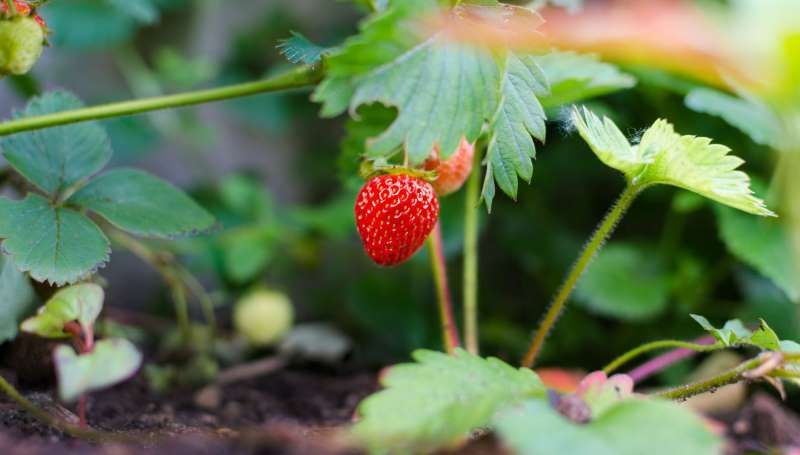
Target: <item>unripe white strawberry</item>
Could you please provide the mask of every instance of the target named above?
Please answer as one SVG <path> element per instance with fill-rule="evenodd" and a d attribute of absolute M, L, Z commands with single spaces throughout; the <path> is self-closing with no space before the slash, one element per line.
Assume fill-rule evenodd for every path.
<path fill-rule="evenodd" d="M 244 296 L 236 303 L 233 315 L 233 321 L 236 331 L 241 335 L 251 344 L 258 347 L 269 346 L 279 341 L 288 333 L 292 326 L 294 318 L 294 309 L 289 299 L 284 293 L 263 289 L 259 289 Z"/>
<path fill-rule="evenodd" d="M 8 19 L 0 19 L 0 76 L 11 74 L 20 75 L 27 73 L 37 61 L 41 55 L 44 47 L 45 33 L 42 27 L 34 18 L 25 16 L 16 16 Z"/>

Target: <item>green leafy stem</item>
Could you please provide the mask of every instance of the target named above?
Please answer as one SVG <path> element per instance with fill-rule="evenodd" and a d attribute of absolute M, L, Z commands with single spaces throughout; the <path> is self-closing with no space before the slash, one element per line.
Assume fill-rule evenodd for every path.
<path fill-rule="evenodd" d="M 674 348 L 677 349 L 689 349 L 696 352 L 710 352 L 726 348 L 722 343 L 708 344 L 702 344 L 676 340 L 659 340 L 644 344 L 625 353 L 618 357 L 603 368 L 603 372 L 609 374 L 615 371 L 632 360 L 644 354 L 657 350 Z"/>
<path fill-rule="evenodd" d="M 289 90 L 317 84 L 324 75 L 320 65 L 314 66 L 300 66 L 266 79 L 217 88 L 108 104 L 19 119 L 0 123 L 0 137 L 22 132 L 87 121 L 103 119 L 172 108 L 194 105 L 265 93 Z"/>

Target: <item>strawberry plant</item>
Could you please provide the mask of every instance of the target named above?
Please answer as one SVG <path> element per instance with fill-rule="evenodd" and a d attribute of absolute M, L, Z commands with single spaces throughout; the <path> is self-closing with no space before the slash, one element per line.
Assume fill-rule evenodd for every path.
<path fill-rule="evenodd" d="M 349 371 L 348 355 L 382 366 L 377 392 L 372 384 L 345 398 L 347 411 L 318 414 L 354 416 L 352 424 L 339 421 L 337 442 L 371 453 L 432 453 L 482 441 L 513 453 L 720 453 L 742 438 L 739 423 L 727 427 L 681 403 L 726 386 L 756 384 L 786 400 L 800 380 L 797 260 L 800 249 L 796 152 L 800 149 L 800 23 L 785 12 L 800 7 L 796 0 L 742 1 L 714 8 L 689 2 L 502 2 L 495 0 L 360 0 L 349 2 L 365 15 L 351 36 L 315 41 L 297 32 L 248 34 L 221 59 L 184 56 L 171 47 L 148 52 L 126 44 L 143 38 L 159 21 L 184 20 L 178 0 L 47 2 L 4 0 L 0 4 L 0 72 L 28 102 L 0 124 L 0 148 L 5 159 L 0 200 L 0 339 L 25 355 L 36 344 L 53 363 L 32 376 L 54 371 L 59 402 L 77 405 L 78 427 L 51 413 L 0 378 L 0 389 L 37 419 L 74 437 L 105 441 L 120 435 L 88 427 L 90 401 L 143 369 L 152 394 L 166 402 L 171 388 L 196 389 L 178 408 L 202 409 L 202 426 L 243 421 L 258 414 L 259 423 L 297 417 L 266 415 L 257 393 L 273 393 L 291 403 L 327 387 L 281 370 Z M 67 90 L 41 91 L 38 79 L 49 74 L 53 55 L 67 49 L 109 49 L 132 99 L 89 106 Z M 297 159 L 298 177 L 271 156 L 267 172 L 247 161 L 235 175 L 220 175 L 228 157 L 253 144 L 236 132 L 237 142 L 225 142 L 219 117 L 176 108 L 231 100 L 223 106 L 260 134 L 291 129 L 294 117 L 317 123 L 291 138 L 314 151 Z M 112 247 L 132 254 L 156 273 L 173 308 L 165 312 L 154 298 L 134 310 L 111 307 L 100 324 L 105 295 L 123 287 L 99 273 L 111 260 Z M 165 137 L 175 139 L 181 149 L 209 151 L 183 160 L 178 173 L 207 175 L 190 195 L 152 173 L 118 164 Z M 710 360 L 723 353 L 734 357 L 732 365 L 693 379 L 686 359 L 703 353 Z M 332 150 L 326 126 L 339 124 L 345 129 L 337 160 L 325 156 Z M 610 187 L 619 194 L 582 247 L 588 223 L 595 223 Z M 195 10 L 204 37 L 206 23 L 239 9 Z M 285 60 L 266 71 L 262 45 L 274 46 Z M 328 325 L 302 323 L 310 315 L 329 319 L 355 337 L 355 342 Z M 384 352 L 392 343 L 413 361 L 386 366 L 397 357 Z M 129 273 L 128 294 L 139 294 L 139 273 Z M 724 26 L 747 30 L 753 42 L 725 33 Z M 789 436 L 762 448 L 800 447 Z M 544 313 L 532 338 L 526 330 L 539 310 Z M 255 71 L 268 76 L 241 83 L 243 75 Z M 665 349 L 625 374 L 619 370 Z M 21 387 L 29 372 L 14 366 Z M 448 266 L 461 266 L 458 282 Z M 162 414 L 177 418 L 171 403 Z M 309 103 L 318 114 L 297 107 Z"/>

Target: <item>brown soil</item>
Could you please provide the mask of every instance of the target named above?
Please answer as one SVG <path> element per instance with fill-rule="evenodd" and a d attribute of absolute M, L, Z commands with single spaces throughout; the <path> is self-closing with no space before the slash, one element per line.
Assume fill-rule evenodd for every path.
<path fill-rule="evenodd" d="M 348 446 L 342 430 L 351 422 L 357 403 L 376 389 L 376 375 L 371 372 L 326 370 L 289 368 L 259 378 L 220 387 L 211 400 L 199 399 L 195 391 L 180 391 L 161 396 L 152 394 L 141 378 L 93 396 L 89 405 L 90 424 L 96 429 L 116 435 L 132 436 L 136 442 L 93 444 L 75 440 L 34 420 L 6 399 L 0 400 L 0 455 L 46 455 L 79 454 L 102 455 L 131 455 L 145 453 L 179 455 L 276 454 L 347 454 L 358 452 Z M 769 395 L 757 394 L 737 413 L 724 421 L 728 442 L 726 454 L 765 453 L 771 448 L 800 447 L 800 419 Z M 495 440 L 490 436 L 473 442 L 458 452 L 469 454 L 504 454 Z M 45 392 L 26 392 L 29 397 L 54 412 L 62 412 L 68 418 L 75 416 L 53 402 Z"/>

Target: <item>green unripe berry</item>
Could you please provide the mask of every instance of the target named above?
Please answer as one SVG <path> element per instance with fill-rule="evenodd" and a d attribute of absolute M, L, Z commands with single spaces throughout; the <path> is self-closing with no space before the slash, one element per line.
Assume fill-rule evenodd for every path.
<path fill-rule="evenodd" d="M 292 327 L 294 316 L 294 310 L 288 297 L 280 292 L 265 290 L 257 290 L 246 295 L 239 300 L 234 308 L 233 321 L 236 330 L 252 345 L 261 347 L 273 344 L 281 340 Z"/>
<path fill-rule="evenodd" d="M 27 73 L 37 61 L 43 52 L 45 38 L 45 34 L 41 26 L 31 17 L 16 16 L 12 18 L 0 20 L 0 76 L 9 74 L 20 75 Z"/>

